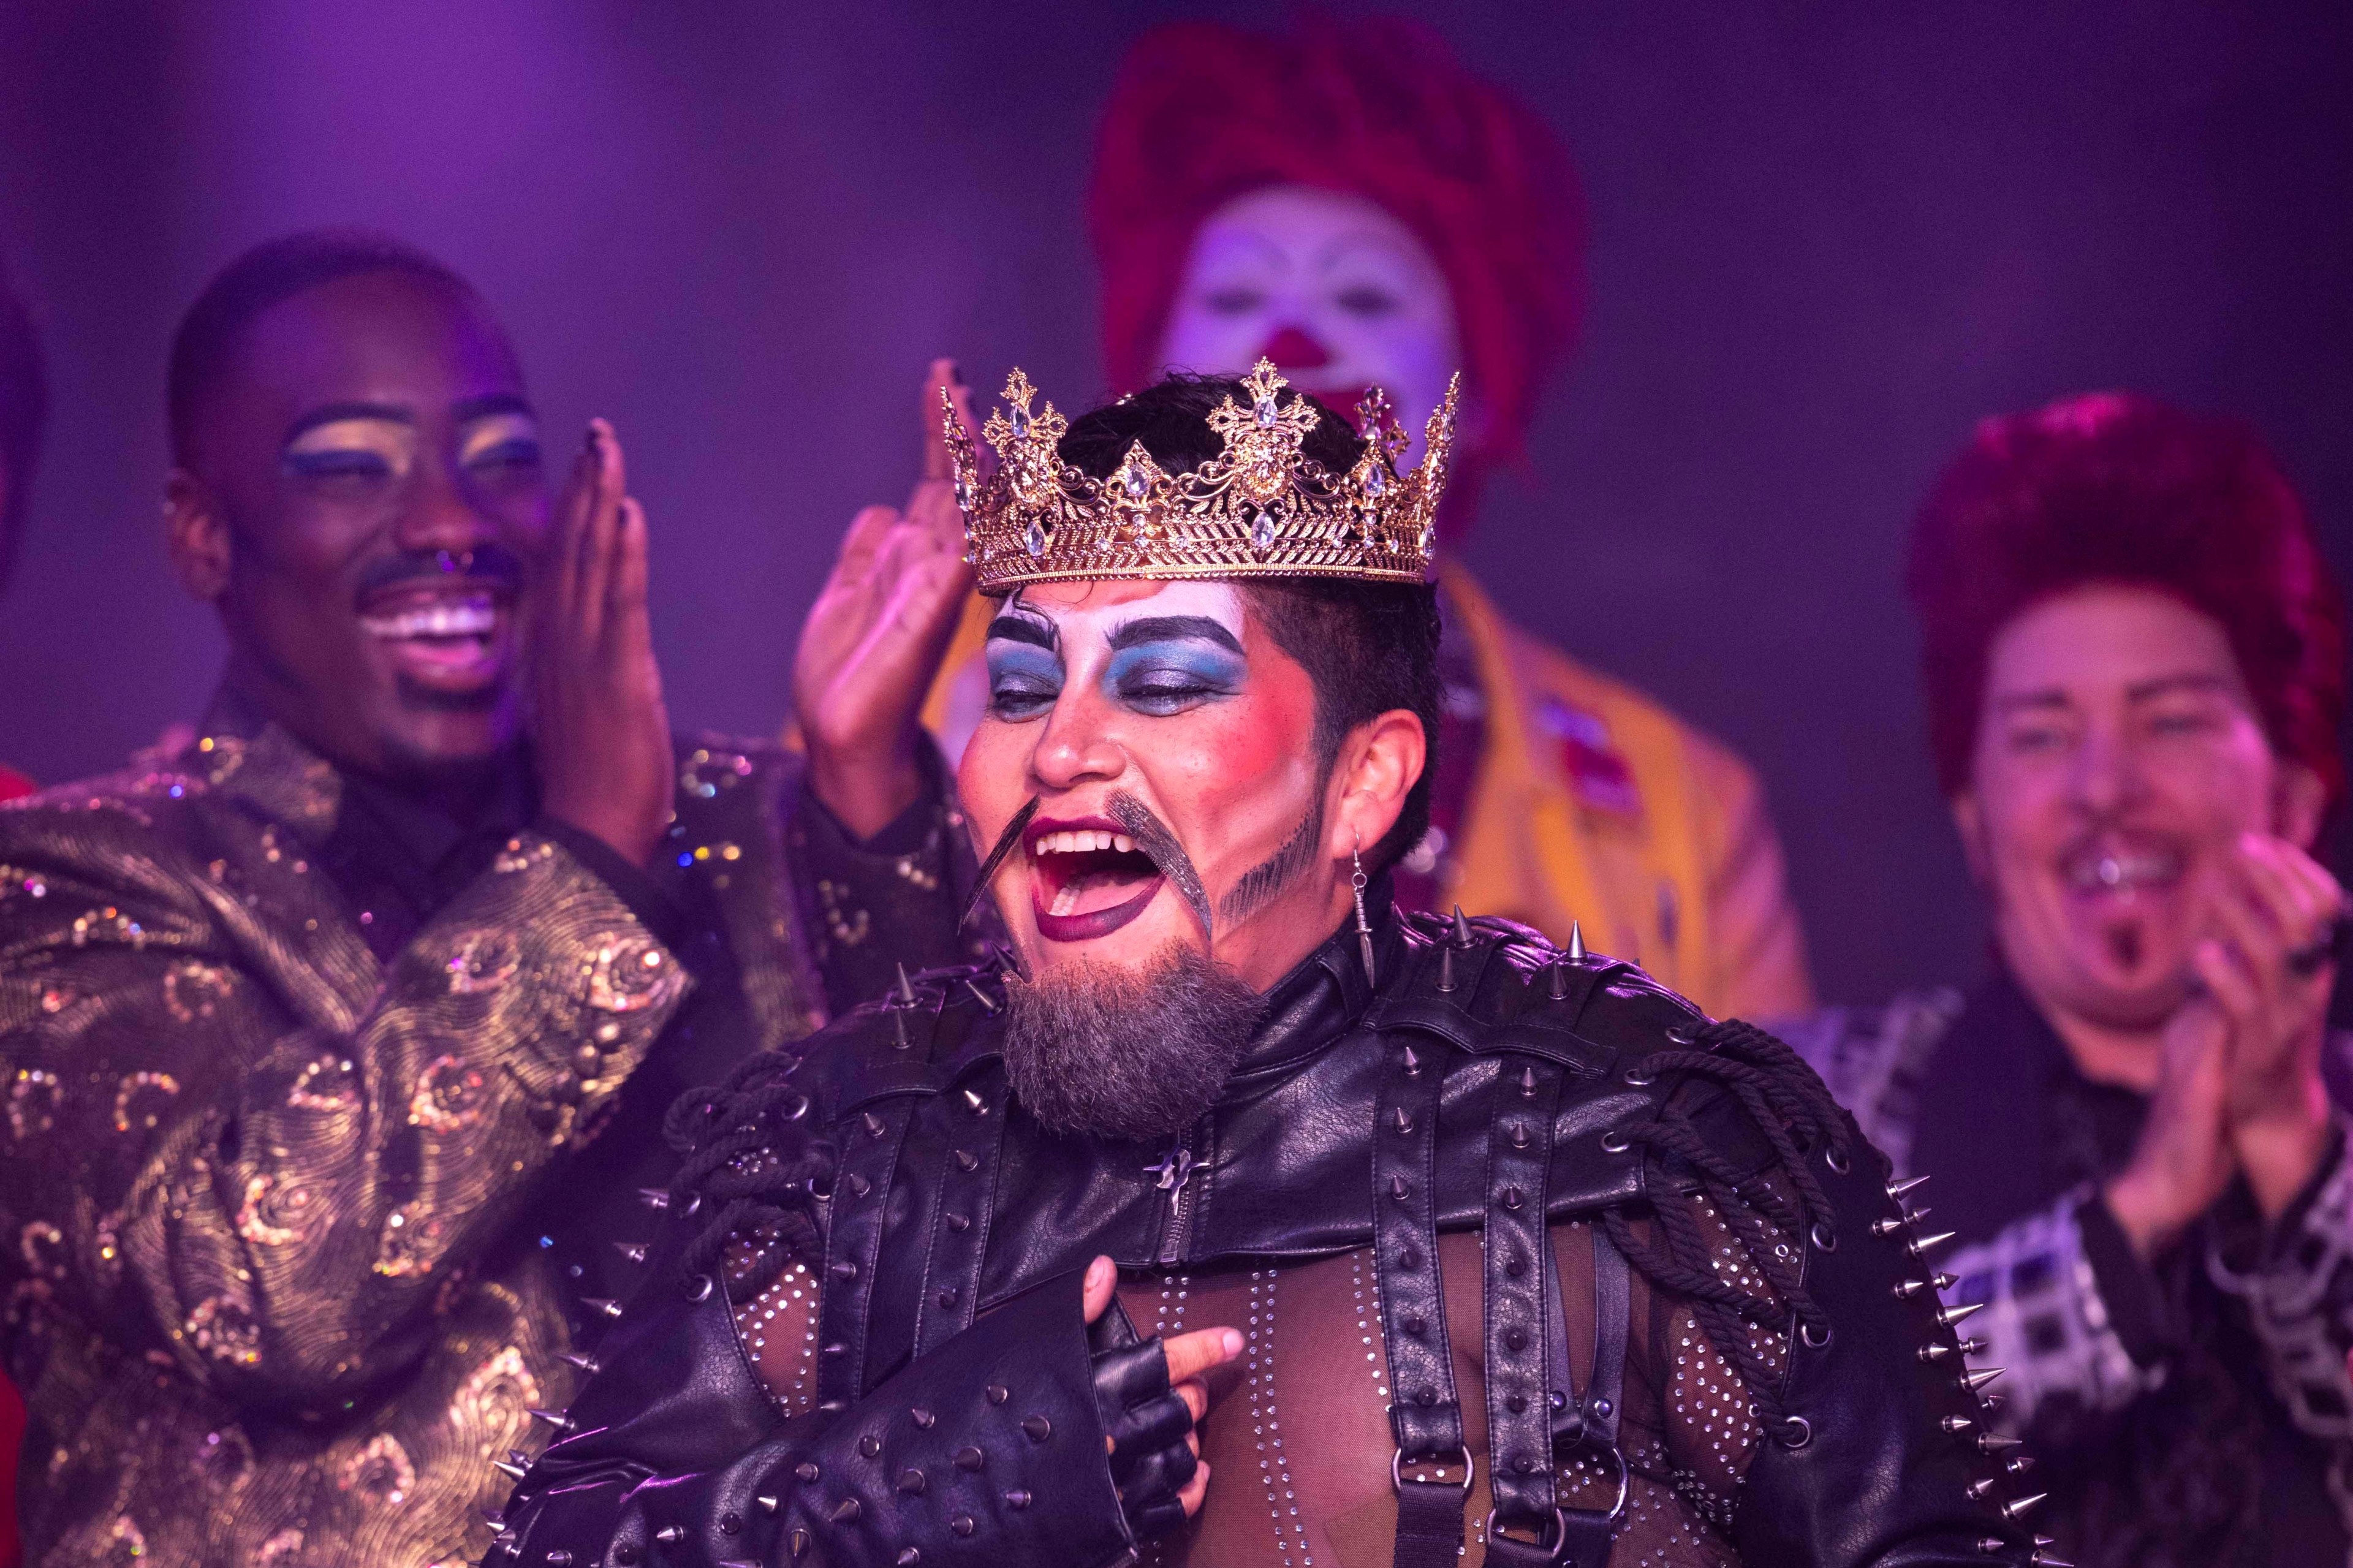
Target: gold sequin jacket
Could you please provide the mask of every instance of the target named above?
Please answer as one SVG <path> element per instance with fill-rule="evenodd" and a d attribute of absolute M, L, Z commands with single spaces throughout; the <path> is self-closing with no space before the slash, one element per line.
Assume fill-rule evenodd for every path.
<path fill-rule="evenodd" d="M 509 1489 L 492 1461 L 541 1447 L 531 1412 L 567 1402 L 574 1297 L 533 1213 L 572 1201 L 571 1156 L 587 1144 L 696 983 L 681 957 L 554 831 L 519 830 L 386 959 L 320 860 L 349 792 L 336 769 L 274 726 L 208 738 L 166 764 L 54 790 L 0 810 L 0 1070 L 7 1093 L 0 1198 L 8 1366 L 29 1406 L 22 1520 L 29 1563 L 425 1566 L 478 1560 L 491 1534 L 480 1514 Z M 780 756 L 700 749 L 682 754 L 672 882 L 703 898 L 754 1047 L 795 1038 L 823 1014 L 790 954 L 801 917 L 782 859 L 808 836 L 778 821 Z"/>

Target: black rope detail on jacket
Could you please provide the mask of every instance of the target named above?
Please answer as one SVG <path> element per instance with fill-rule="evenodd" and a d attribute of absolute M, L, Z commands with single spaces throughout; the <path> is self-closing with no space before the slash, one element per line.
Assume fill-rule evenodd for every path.
<path fill-rule="evenodd" d="M 731 1243 L 739 1237 L 754 1249 L 743 1268 L 728 1270 L 732 1288 L 741 1300 L 765 1290 L 797 1258 L 814 1261 L 822 1256 L 823 1239 L 817 1193 L 828 1188 L 836 1165 L 836 1149 L 804 1122 L 811 1103 L 790 1081 L 800 1059 L 765 1052 L 742 1064 L 720 1085 L 691 1090 L 673 1102 L 664 1118 L 665 1141 L 685 1156 L 670 1189 L 672 1209 L 682 1217 L 707 1209 L 709 1216 L 683 1250 L 681 1265 L 684 1276 L 717 1277 Z"/>
<path fill-rule="evenodd" d="M 1744 1289 L 1727 1281 L 1714 1267 L 1709 1239 L 1687 1205 L 1655 1202 L 1654 1246 L 1642 1243 L 1620 1209 L 1602 1211 L 1610 1239 L 1658 1289 L 1686 1298 L 1708 1339 L 1737 1372 L 1766 1422 L 1777 1420 L 1781 1408 L 1772 1370 L 1751 1342 L 1748 1327 L 1756 1324 L 1793 1335 L 1808 1325 L 1827 1326 L 1827 1316 L 1803 1284 L 1798 1262 L 1813 1225 L 1830 1221 L 1833 1206 L 1806 1163 L 1806 1148 L 1826 1148 L 1842 1163 L 1851 1147 L 1848 1120 L 1818 1077 L 1788 1045 L 1748 1024 L 1726 1020 L 1697 1033 L 1692 1049 L 1656 1053 L 1641 1059 L 1641 1070 L 1656 1078 L 1682 1072 L 1718 1082 L 1735 1096 L 1775 1152 L 1776 1164 L 1744 1180 L 1686 1116 L 1663 1105 L 1651 1120 L 1621 1129 L 1622 1137 L 1689 1163 L 1750 1265 L 1770 1288 L 1767 1293 Z M 1786 1181 L 1795 1198 L 1764 1178 L 1767 1173 Z"/>

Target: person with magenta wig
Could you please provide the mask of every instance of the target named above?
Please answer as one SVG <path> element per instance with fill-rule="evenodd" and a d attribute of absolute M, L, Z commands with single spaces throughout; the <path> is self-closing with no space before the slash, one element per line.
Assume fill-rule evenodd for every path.
<path fill-rule="evenodd" d="M 2353 1184 L 2343 1133 L 2353 1038 L 2327 1028 L 2345 899 L 2313 847 L 2344 797 L 2345 613 L 2297 496 L 2251 429 L 2128 395 L 2092 395 L 1986 422 L 1944 475 L 1919 515 L 1909 585 L 1922 619 L 1929 724 L 1938 776 L 1992 918 L 1993 964 L 1973 990 L 1917 993 L 1880 1009 L 1832 1009 L 1788 1031 L 1905 1178 L 1936 1178 L 1907 1199 L 1959 1243 L 1935 1283 L 2002 1377 L 2000 1422 L 2028 1439 L 2060 1555 L 2084 1564 L 2341 1563 L 2346 1560 L 2353 1329 Z"/>

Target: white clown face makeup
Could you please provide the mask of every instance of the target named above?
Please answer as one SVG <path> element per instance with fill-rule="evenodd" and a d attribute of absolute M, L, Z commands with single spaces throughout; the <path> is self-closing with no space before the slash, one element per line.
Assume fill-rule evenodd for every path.
<path fill-rule="evenodd" d="M 1030 796 L 1040 802 L 991 888 L 1013 939 L 1031 973 L 1082 963 L 1145 969 L 1174 945 L 1206 951 L 1261 988 L 1297 961 L 1301 931 L 1325 934 L 1335 874 L 1323 834 L 1328 782 L 1314 753 L 1314 694 L 1308 672 L 1278 647 L 1229 583 L 1130 581 L 1035 584 L 1007 599 L 992 622 L 986 649 L 990 703 L 964 755 L 958 780 L 979 851 L 987 852 Z"/>
<path fill-rule="evenodd" d="M 1419 460 L 1422 429 L 1461 359 L 1451 293 L 1436 259 L 1410 230 L 1385 209 L 1362 196 L 1299 185 L 1275 185 L 1238 196 L 1212 214 L 1197 232 L 1162 345 L 1161 363 L 1172 368 L 1239 376 L 1264 353 L 1299 387 L 1350 418 L 1366 389 L 1378 385 L 1389 394 L 1413 442 L 1406 461 Z"/>

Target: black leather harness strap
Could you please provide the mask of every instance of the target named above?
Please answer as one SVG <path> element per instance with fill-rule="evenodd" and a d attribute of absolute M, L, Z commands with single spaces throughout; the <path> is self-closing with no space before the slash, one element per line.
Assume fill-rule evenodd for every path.
<path fill-rule="evenodd" d="M 914 1354 L 924 1355 L 973 1323 L 995 1198 L 1009 1083 L 1001 1071 L 982 1076 L 949 1091 L 945 1100 L 952 1145 L 942 1163 L 933 1211 L 933 1229 L 917 1307 Z"/>
<path fill-rule="evenodd" d="M 1438 1114 L 1448 1052 L 1425 1036 L 1392 1036 L 1384 1048 L 1395 1053 L 1377 1105 L 1374 1141 L 1373 1249 L 1393 1399 L 1389 1411 L 1397 1448 L 1392 1468 L 1398 1500 L 1394 1568 L 1452 1568 L 1461 1552 L 1472 1469 L 1451 1365 L 1440 1268 L 1434 1185 Z"/>
<path fill-rule="evenodd" d="M 890 1191 L 919 1095 L 900 1095 L 872 1103 L 849 1119 L 831 1194 L 820 1310 L 818 1394 L 820 1410 L 845 1409 L 863 1393 L 870 1310 Z"/>
<path fill-rule="evenodd" d="M 1555 1342 L 1563 1338 L 1546 1323 L 1550 1247 L 1546 1199 L 1561 1068 L 1533 1058 L 1504 1057 L 1497 1064 L 1488 1135 L 1483 1295 L 1486 1395 L 1492 1501 L 1485 1531 L 1489 1561 L 1510 1564 L 1549 1563 L 1561 1529 L 1555 1499 L 1550 1392 L 1569 1381 L 1567 1367 L 1554 1370 Z M 1534 1536 L 1533 1542 L 1504 1535 L 1504 1530 Z"/>
<path fill-rule="evenodd" d="M 1574 1568 L 1601 1568 L 1609 1560 L 1615 1528 L 1625 1509 L 1629 1479 L 1623 1455 L 1618 1445 L 1630 1305 L 1629 1266 L 1600 1224 L 1589 1225 L 1593 1246 L 1596 1344 L 1592 1373 L 1582 1401 L 1572 1396 L 1556 1428 L 1556 1452 L 1564 1458 L 1582 1454 L 1615 1470 L 1615 1498 L 1607 1509 L 1559 1506 L 1560 1539 L 1553 1562 Z"/>

